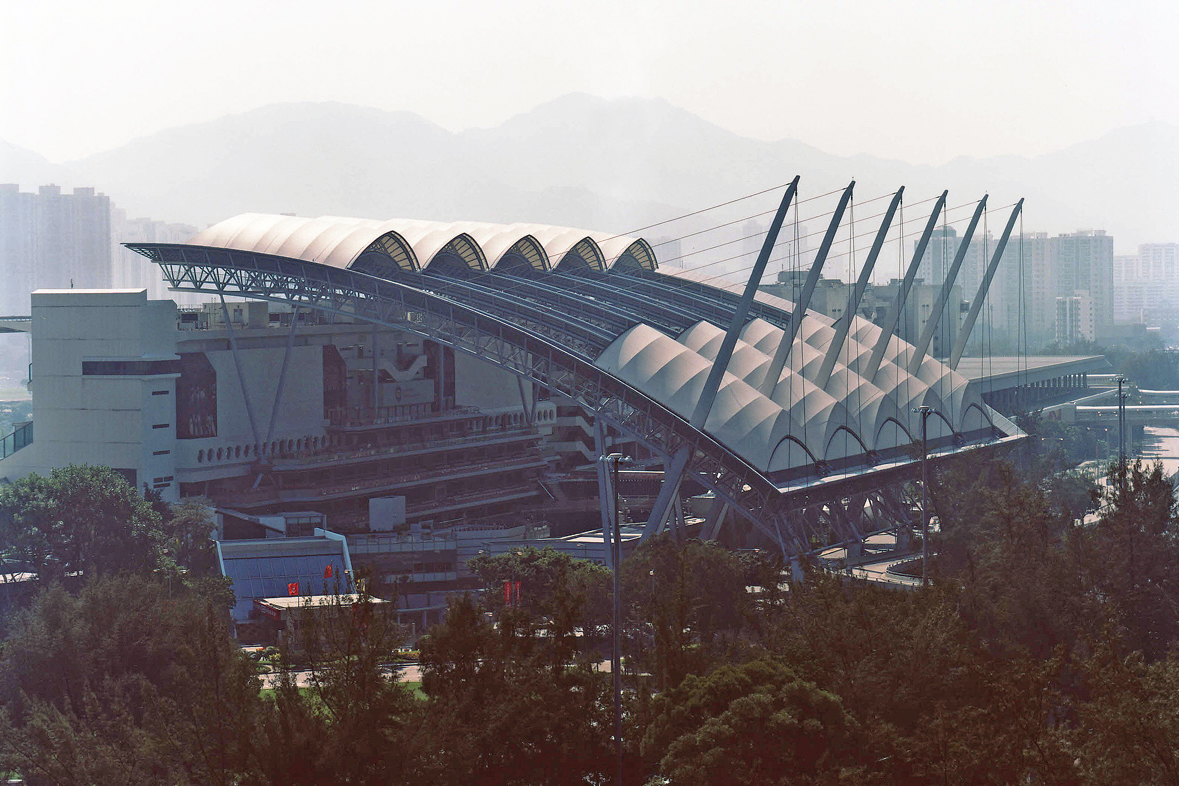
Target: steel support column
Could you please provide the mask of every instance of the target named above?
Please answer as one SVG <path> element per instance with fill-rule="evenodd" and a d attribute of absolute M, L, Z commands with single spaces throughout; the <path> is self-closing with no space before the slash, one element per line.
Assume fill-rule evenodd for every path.
<path fill-rule="evenodd" d="M 978 204 L 966 230 L 961 239 L 950 269 L 947 273 L 937 300 L 909 362 L 907 371 L 911 375 L 916 376 L 925 358 L 926 353 L 943 315 L 953 289 L 953 285 L 966 254 L 974 232 L 986 206 L 987 198 L 985 194 Z"/>
<path fill-rule="evenodd" d="M 1003 255 L 1018 216 L 1022 208 L 1023 201 L 1022 197 L 1016 205 L 1011 214 L 993 254 L 977 293 L 971 304 L 968 314 L 961 328 L 950 357 L 949 365 L 951 369 L 956 369 L 965 348 L 966 344 L 990 287 L 992 281 Z"/>
<path fill-rule="evenodd" d="M 759 387 L 760 392 L 771 398 L 800 329 L 811 299 L 845 210 L 851 198 L 855 185 L 854 180 L 844 191 L 833 215 L 810 270 L 799 298 L 794 307 L 789 327 L 784 332 L 783 336 Z"/>
<path fill-rule="evenodd" d="M 881 334 L 875 346 L 864 376 L 870 383 L 874 380 L 888 346 L 894 338 L 898 323 L 904 308 L 915 277 L 938 218 L 945 205 L 949 191 L 943 191 L 936 203 L 915 249 L 914 254 L 899 288 L 896 298 L 890 307 L 884 322 L 881 326 Z"/>
<path fill-rule="evenodd" d="M 674 505 L 678 498 L 684 470 L 687 466 L 689 455 L 688 448 L 685 446 L 675 453 L 665 464 L 664 477 L 650 514 L 643 532 L 644 539 L 661 531 L 668 520 L 669 514 L 674 516 Z"/>
<path fill-rule="evenodd" d="M 247 384 L 244 377 L 234 330 L 233 330 L 231 317 L 228 310 L 223 291 L 219 290 L 219 295 L 225 321 L 232 354 L 243 397 L 248 419 L 254 439 L 254 446 L 255 456 L 259 455 L 259 451 L 261 440 Z"/>
<path fill-rule="evenodd" d="M 771 224 L 740 301 L 735 311 L 716 358 L 711 368 L 690 421 L 691 427 L 703 429 L 708 417 L 747 315 L 754 298 L 786 214 L 797 190 L 799 179 L 797 175 L 787 189 Z M 792 317 L 792 325 L 796 317 Z"/>
<path fill-rule="evenodd" d="M 864 265 L 854 286 L 850 292 L 847 305 L 842 319 L 838 321 L 835 335 L 828 349 L 821 367 L 815 379 L 816 386 L 824 389 L 831 374 L 857 314 L 859 305 L 868 284 L 877 259 L 887 236 L 891 223 L 903 196 L 904 188 L 900 187 L 894 196 L 887 210 Z"/>

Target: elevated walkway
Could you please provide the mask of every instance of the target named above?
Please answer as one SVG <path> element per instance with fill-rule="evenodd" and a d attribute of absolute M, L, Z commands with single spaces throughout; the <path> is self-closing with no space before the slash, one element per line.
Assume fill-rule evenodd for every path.
<path fill-rule="evenodd" d="M 0 316 L 0 334 L 7 333 L 27 333 L 31 332 L 31 316 Z"/>

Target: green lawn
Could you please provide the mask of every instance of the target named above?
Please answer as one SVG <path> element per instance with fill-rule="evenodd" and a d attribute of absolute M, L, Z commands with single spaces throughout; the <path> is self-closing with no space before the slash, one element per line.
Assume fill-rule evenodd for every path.
<path fill-rule="evenodd" d="M 419 700 L 424 701 L 428 698 L 422 689 L 421 682 L 405 682 L 400 684 L 402 684 L 409 688 L 415 697 Z M 263 688 L 260 692 L 261 697 L 265 700 L 275 700 L 276 690 L 271 688 Z M 299 687 L 298 689 L 301 695 L 305 697 L 315 697 L 315 688 L 311 687 Z"/>

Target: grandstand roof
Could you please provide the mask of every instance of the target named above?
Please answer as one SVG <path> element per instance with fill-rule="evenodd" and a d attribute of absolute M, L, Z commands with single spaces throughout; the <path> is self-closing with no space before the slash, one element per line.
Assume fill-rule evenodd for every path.
<path fill-rule="evenodd" d="M 398 219 L 382 221 L 335 217 L 305 218 L 248 213 L 223 221 L 194 237 L 189 244 L 281 256 L 422 284 L 423 273 L 430 290 L 471 303 L 496 315 L 550 329 L 558 325 L 577 339 L 572 348 L 595 364 L 688 420 L 728 326 L 738 287 L 669 268 L 660 272 L 651 245 L 639 238 L 532 224 L 445 223 Z M 986 431 L 998 422 L 968 378 L 927 357 L 915 377 L 903 370 L 914 348 L 894 336 L 888 343 L 884 361 L 871 380 L 865 376 L 881 329 L 858 316 L 827 380 L 816 379 L 835 334 L 832 320 L 818 313 L 807 313 L 779 379 L 768 385 L 764 377 L 791 317 L 793 303 L 761 294 L 762 309 L 744 327 L 704 431 L 770 478 L 818 464 L 868 462 L 871 457 L 907 449 L 918 432 L 913 410 L 930 405 L 938 416 L 930 424 L 931 438 Z M 521 263 L 534 273 L 505 275 Z"/>
<path fill-rule="evenodd" d="M 176 289 L 233 293 L 325 310 L 400 327 L 496 363 L 586 407 L 662 455 L 687 455 L 687 470 L 768 531 L 787 506 L 816 498 L 809 489 L 839 494 L 820 478 L 862 479 L 878 484 L 883 473 L 906 472 L 915 461 L 912 445 L 921 432 L 920 406 L 932 409 L 927 422 L 930 445 L 953 452 L 1020 435 L 1016 427 L 984 404 L 977 384 L 928 355 L 908 374 L 915 348 L 856 315 L 843 343 L 835 347 L 838 324 L 818 313 L 797 314 L 794 303 L 759 292 L 745 316 L 736 347 L 702 429 L 691 426 L 692 415 L 741 298 L 742 286 L 678 269 L 659 268 L 652 246 L 641 238 L 531 224 L 508 225 L 243 214 L 207 229 L 185 244 L 135 243 L 128 246 L 156 261 Z M 784 520 L 799 550 L 807 550 L 806 521 Z M 787 336 L 792 342 L 776 380 L 766 378 Z"/>
<path fill-rule="evenodd" d="M 473 222 L 439 222 L 401 219 L 377 220 L 324 216 L 316 218 L 246 213 L 221 222 L 197 234 L 189 244 L 233 249 L 301 259 L 335 267 L 350 268 L 367 254 L 382 256 L 402 270 L 422 270 L 444 256 L 457 256 L 474 271 L 496 268 L 506 258 L 517 256 L 538 270 L 548 270 L 564 263 L 583 262 L 595 270 L 604 271 L 623 259 L 649 270 L 655 270 L 655 254 L 645 240 L 577 229 L 533 224 L 504 225 Z"/>

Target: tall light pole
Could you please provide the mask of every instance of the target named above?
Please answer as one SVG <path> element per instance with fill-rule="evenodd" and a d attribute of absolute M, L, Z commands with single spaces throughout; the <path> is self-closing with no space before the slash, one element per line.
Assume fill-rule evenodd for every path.
<path fill-rule="evenodd" d="M 630 461 L 620 453 L 612 453 L 600 458 L 606 465 L 606 470 L 611 480 L 613 500 L 613 513 L 611 545 L 611 556 L 613 567 L 613 643 L 611 660 L 614 697 L 614 730 L 617 770 L 616 783 L 621 785 L 623 777 L 622 721 L 621 696 L 621 644 L 620 633 L 621 617 L 620 570 L 621 554 L 618 480 L 619 476 L 619 464 Z"/>
<path fill-rule="evenodd" d="M 927 435 L 927 420 L 932 411 L 931 406 L 923 405 L 917 409 L 921 416 L 922 450 L 922 463 L 921 467 L 922 475 L 922 587 L 928 586 L 928 551 L 929 547 L 928 536 L 929 517 L 928 508 L 928 479 L 927 460 L 928 456 Z"/>
<path fill-rule="evenodd" d="M 1120 469 L 1124 464 L 1126 459 L 1125 450 L 1125 441 L 1124 437 L 1125 429 L 1125 394 L 1123 392 L 1123 386 L 1126 378 L 1120 375 L 1116 379 L 1118 386 L 1118 416 L 1119 446 L 1118 457 Z"/>

